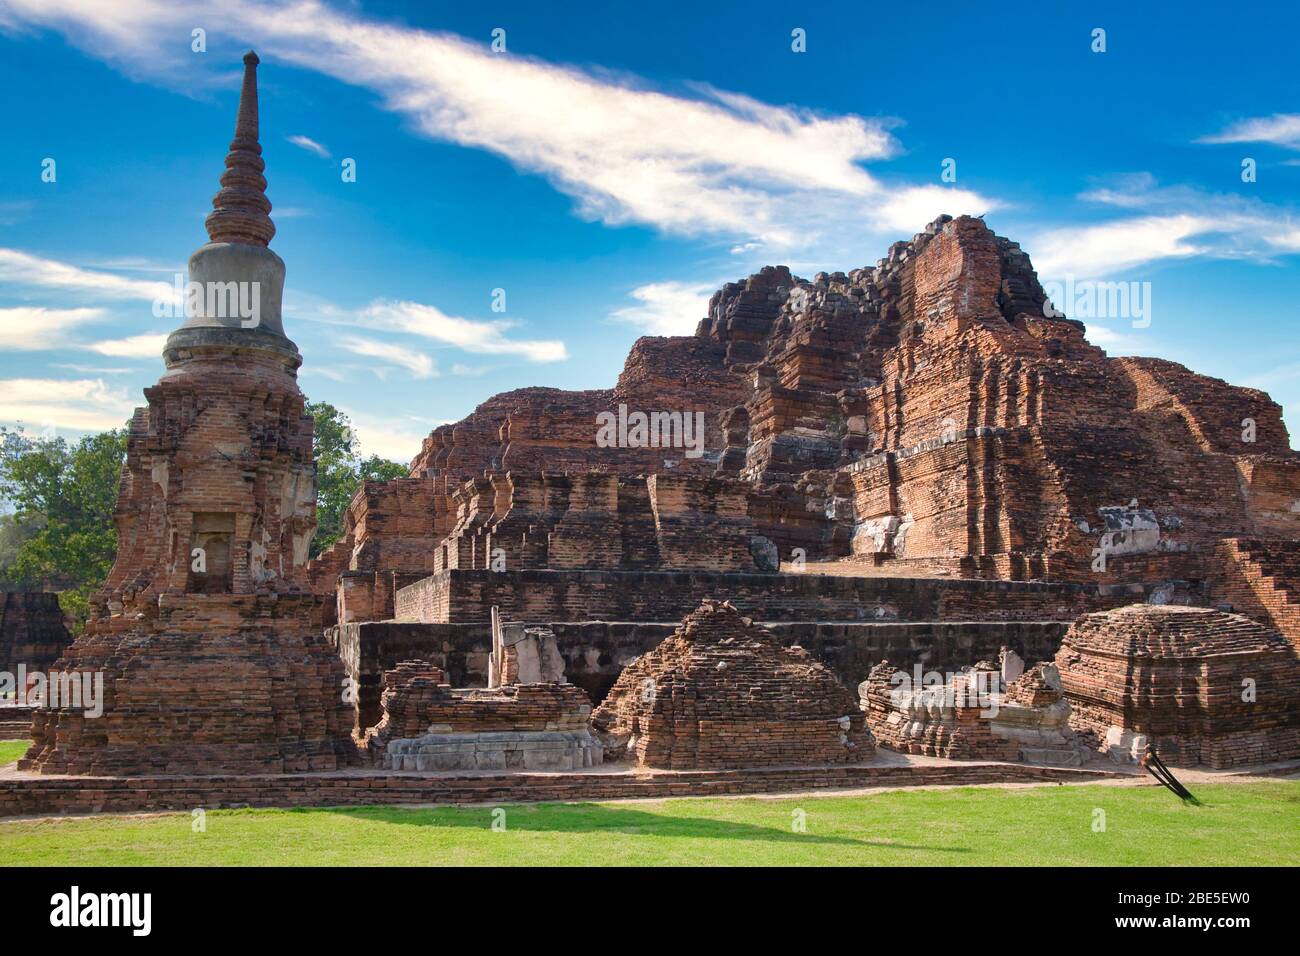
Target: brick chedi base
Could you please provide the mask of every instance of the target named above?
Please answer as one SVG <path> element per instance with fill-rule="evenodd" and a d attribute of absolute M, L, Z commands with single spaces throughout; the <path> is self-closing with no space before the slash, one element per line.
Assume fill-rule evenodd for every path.
<path fill-rule="evenodd" d="M 76 708 L 37 709 L 32 724 L 33 745 L 19 767 L 43 772 L 107 775 L 297 772 L 335 769 L 355 761 L 355 746 L 349 741 L 350 713 L 342 703 L 344 677 L 337 657 L 311 629 L 318 602 L 310 596 L 188 596 L 164 596 L 151 620 L 112 618 L 98 621 L 71 646 L 58 666 L 61 671 L 104 675 L 103 715 L 95 718 Z"/>
<path fill-rule="evenodd" d="M 1290 643 L 1275 631 L 1241 616 L 1208 609 L 1165 606 L 1134 606 L 1083 616 L 1069 629 L 1056 659 L 1065 693 L 1072 706 L 1071 724 L 1077 729 L 1095 732 L 1116 755 L 1132 756 L 1132 738 L 1142 735 L 1166 762 L 1219 768 L 1300 758 L 1300 664 Z"/>
<path fill-rule="evenodd" d="M 770 632 L 744 617 L 729 603 L 708 601 L 687 617 L 677 631 L 649 653 L 628 664 L 593 718 L 594 727 L 625 747 L 640 765 L 669 769 L 690 769 L 850 763 L 868 759 L 874 750 L 852 695 L 836 681 L 831 671 L 800 648 L 784 648 Z"/>
<path fill-rule="evenodd" d="M 94 596 L 86 632 L 69 647 L 54 669 L 103 683 L 103 712 L 66 700 L 38 714 L 33 723 L 34 744 L 20 766 L 45 773 L 134 775 L 329 771 L 357 760 L 341 662 L 321 635 L 322 601 L 311 593 L 306 562 L 316 524 L 312 421 L 295 377 L 302 358 L 280 325 L 284 263 L 266 246 L 274 233 L 258 140 L 256 55 L 247 54 L 236 133 L 207 225 L 210 240 L 188 262 L 192 287 L 235 289 L 237 302 L 259 305 L 247 315 L 200 295 L 163 348 L 167 370 L 132 419 L 115 516 L 119 551 L 103 591 Z"/>
<path fill-rule="evenodd" d="M 603 751 L 587 727 L 592 708 L 589 697 L 577 686 L 558 682 L 508 685 L 489 689 L 452 689 L 446 682 L 443 671 L 423 661 L 405 661 L 386 673 L 382 702 L 384 717 L 366 735 L 365 744 L 377 763 L 387 769 L 430 771 L 465 770 L 571 770 L 600 764 Z"/>

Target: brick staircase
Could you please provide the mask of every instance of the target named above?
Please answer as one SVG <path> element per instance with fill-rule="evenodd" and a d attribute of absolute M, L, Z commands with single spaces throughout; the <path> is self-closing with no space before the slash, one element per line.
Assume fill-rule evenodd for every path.
<path fill-rule="evenodd" d="M 1300 541 L 1244 538 L 1230 538 L 1220 541 L 1216 550 L 1219 568 L 1212 581 L 1211 593 L 1215 603 L 1230 603 L 1236 611 L 1273 626 L 1300 649 Z"/>

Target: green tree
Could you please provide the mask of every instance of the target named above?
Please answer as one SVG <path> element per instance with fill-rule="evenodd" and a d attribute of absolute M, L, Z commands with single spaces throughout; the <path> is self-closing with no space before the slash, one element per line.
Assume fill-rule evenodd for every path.
<path fill-rule="evenodd" d="M 78 625 L 86 618 L 89 594 L 102 585 L 112 567 L 117 542 L 113 516 L 127 436 L 125 428 L 86 436 L 73 445 L 62 438 L 33 438 L 22 431 L 0 427 L 0 494 L 14 510 L 0 549 L 0 576 L 9 586 L 60 590 L 62 605 Z"/>
<path fill-rule="evenodd" d="M 360 484 L 367 480 L 387 480 L 408 476 L 408 467 L 374 455 L 361 459 L 359 442 L 346 415 L 328 402 L 308 402 L 305 408 L 315 421 L 315 455 L 317 466 L 317 514 L 318 526 L 311 545 L 311 556 L 316 556 L 342 537 L 348 505 Z"/>

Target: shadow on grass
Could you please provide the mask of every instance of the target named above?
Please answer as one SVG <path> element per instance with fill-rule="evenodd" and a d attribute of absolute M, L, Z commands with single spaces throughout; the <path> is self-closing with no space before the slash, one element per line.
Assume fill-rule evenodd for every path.
<path fill-rule="evenodd" d="M 839 836 L 821 836 L 810 833 L 716 819 L 684 817 L 653 813 L 629 807 L 593 804 L 506 806 L 505 824 L 509 831 L 524 832 L 590 834 L 615 833 L 644 836 L 799 844 L 837 845 L 869 848 L 957 853 L 970 853 L 969 848 L 903 844 L 880 839 L 857 839 Z M 493 808 L 442 808 L 424 809 L 377 807 L 313 810 L 304 808 L 286 811 L 291 813 L 312 812 L 335 814 L 353 818 L 392 824 L 485 830 L 491 828 Z"/>

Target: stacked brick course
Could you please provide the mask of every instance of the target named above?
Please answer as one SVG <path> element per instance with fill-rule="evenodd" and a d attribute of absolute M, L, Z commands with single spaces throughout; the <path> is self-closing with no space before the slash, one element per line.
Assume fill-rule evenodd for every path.
<path fill-rule="evenodd" d="M 1071 724 L 1111 743 L 1143 735 L 1166 762 L 1185 765 L 1201 763 L 1217 768 L 1300 757 L 1300 666 L 1294 648 L 1276 631 L 1243 617 L 1203 608 L 1136 606 L 1083 616 L 1070 628 L 1056 657 L 1065 693 L 1072 706 Z"/>
<path fill-rule="evenodd" d="M 445 571 L 398 590 L 395 600 L 398 620 L 431 623 L 486 622 L 495 604 L 506 619 L 534 622 L 600 620 L 662 621 L 680 619 L 705 599 L 721 593 L 733 598 L 747 613 L 763 621 L 940 621 L 1072 619 L 1082 612 L 1116 607 L 1165 593 L 1166 588 L 1146 585 L 1102 585 L 931 578 L 861 577 L 800 574 L 721 573 L 702 571 L 545 570 L 517 571 Z"/>
<path fill-rule="evenodd" d="M 432 571 L 482 569 L 500 571 L 547 568 L 557 570 L 600 569 L 650 569 L 748 571 L 775 570 L 761 565 L 754 555 L 755 524 L 748 514 L 749 485 L 740 481 L 679 474 L 621 478 L 601 471 L 576 474 L 528 474 L 513 472 L 471 479 L 451 495 L 457 521 L 436 550 L 430 550 Z"/>
<path fill-rule="evenodd" d="M 772 634 L 739 614 L 731 604 L 708 601 L 687 617 L 674 635 L 624 669 L 609 695 L 593 715 L 593 724 L 644 766 L 679 769 L 854 763 L 871 757 L 871 741 L 851 694 L 835 680 L 830 671 L 800 648 L 782 648 Z"/>
<path fill-rule="evenodd" d="M 540 801 L 577 801 L 735 795 L 869 787 L 960 786 L 1015 782 L 1034 784 L 1097 782 L 1115 774 L 1102 771 L 992 763 L 952 763 L 896 766 L 864 765 L 752 769 L 648 774 L 634 770 L 577 773 L 485 772 L 453 774 L 397 774 L 384 770 L 323 774 L 125 778 L 0 776 L 0 816 L 109 813 L 229 807 L 320 807 L 392 805 L 473 804 L 494 806 Z"/>
<path fill-rule="evenodd" d="M 1300 651 L 1300 541 L 1273 541 L 1233 538 L 1221 541 L 1218 547 L 1216 572 L 1211 583 L 1211 595 L 1215 601 L 1229 604 L 1236 611 L 1268 625 L 1280 632 Z"/>
<path fill-rule="evenodd" d="M 828 666 L 845 687 L 855 686 L 872 667 L 885 658 L 907 671 L 919 663 L 927 669 L 954 670 L 967 661 L 994 657 L 1002 646 L 1012 646 L 1024 659 L 1041 660 L 1054 657 L 1069 621 L 973 621 L 854 623 L 819 621 L 795 621 L 764 624 L 784 646 L 799 645 Z M 392 622 L 369 622 L 336 627 L 329 633 L 357 687 L 357 726 L 364 730 L 380 720 L 384 672 L 413 657 L 428 660 L 445 670 L 453 687 L 476 687 L 490 684 L 491 631 L 487 623 L 431 624 Z M 546 623 L 563 658 L 565 679 L 584 689 L 594 703 L 602 702 L 628 662 L 650 651 L 678 628 L 676 623 L 579 621 Z"/>
<path fill-rule="evenodd" d="M 591 709 L 589 699 L 579 687 L 565 683 L 516 684 L 490 689 L 452 689 L 440 668 L 423 661 L 406 661 L 386 673 L 383 699 L 384 717 L 368 737 L 377 742 L 427 733 L 432 725 L 442 732 L 576 730 L 584 728 Z"/>

